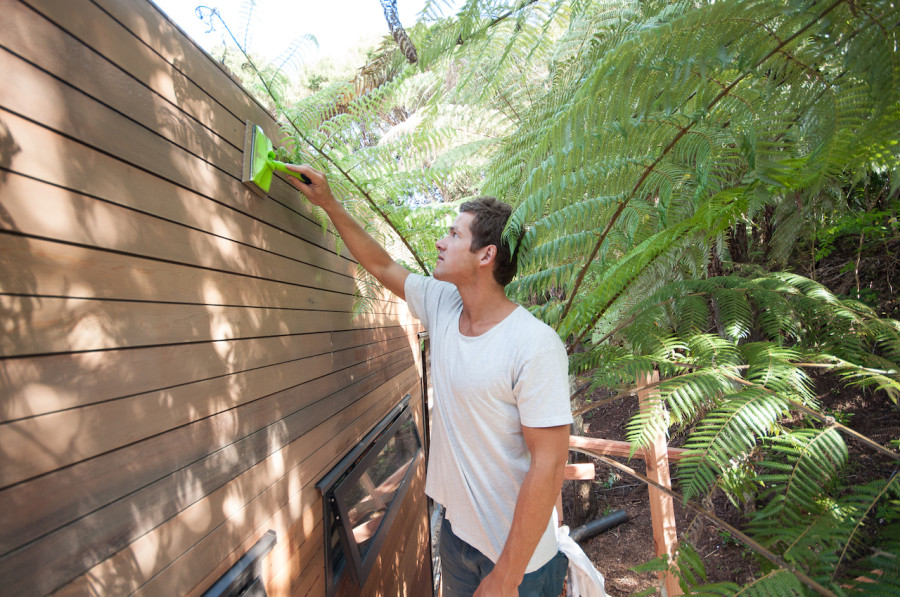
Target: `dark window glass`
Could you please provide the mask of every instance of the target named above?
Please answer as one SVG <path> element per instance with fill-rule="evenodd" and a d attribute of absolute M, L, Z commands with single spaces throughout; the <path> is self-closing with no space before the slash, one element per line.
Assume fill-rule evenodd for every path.
<path fill-rule="evenodd" d="M 421 453 L 421 445 L 418 432 L 409 404 L 408 394 L 354 449 L 316 485 L 322 491 L 325 514 L 326 590 L 328 596 L 334 595 L 347 570 L 351 571 L 359 586 L 363 586 L 377 558 L 380 548 L 395 517 Z"/>

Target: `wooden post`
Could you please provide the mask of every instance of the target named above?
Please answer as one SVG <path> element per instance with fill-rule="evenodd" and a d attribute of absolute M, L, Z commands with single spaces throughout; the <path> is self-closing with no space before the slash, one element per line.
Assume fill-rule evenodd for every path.
<path fill-rule="evenodd" d="M 677 543 L 677 537 L 673 498 L 653 486 L 649 486 L 649 498 L 654 542 L 657 556 L 668 554 L 670 563 L 674 560 Z M 663 426 L 645 451 L 645 458 L 648 478 L 667 488 L 671 488 L 671 482 L 668 461 L 668 450 L 666 432 L 667 426 Z M 639 390 L 638 395 L 641 413 L 655 412 L 655 416 L 664 417 L 665 413 L 657 393 L 650 390 Z M 683 594 L 674 575 L 668 572 L 664 572 L 659 574 L 662 584 L 662 596 L 667 597 Z M 659 382 L 659 373 L 655 371 L 638 380 L 638 387 Z"/>

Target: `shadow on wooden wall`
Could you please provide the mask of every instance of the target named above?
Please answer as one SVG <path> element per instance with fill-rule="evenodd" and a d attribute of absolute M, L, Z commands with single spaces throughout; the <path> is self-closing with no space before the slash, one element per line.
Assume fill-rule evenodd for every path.
<path fill-rule="evenodd" d="M 271 595 L 317 592 L 322 563 L 321 502 L 313 484 L 408 391 L 418 397 L 416 326 L 401 303 L 385 294 L 369 316 L 351 317 L 356 263 L 337 253 L 290 185 L 276 179 L 269 198 L 261 200 L 240 183 L 244 123 L 249 117 L 277 139 L 277 125 L 261 107 L 145 0 L 2 0 L 0 67 L 7 83 L 0 87 L 0 459 L 0 575 L 9 594 L 199 594 L 267 530 L 276 529 L 279 542 L 267 558 L 266 582 Z M 407 523 L 411 545 L 426 526 L 424 505 L 412 505 Z"/>

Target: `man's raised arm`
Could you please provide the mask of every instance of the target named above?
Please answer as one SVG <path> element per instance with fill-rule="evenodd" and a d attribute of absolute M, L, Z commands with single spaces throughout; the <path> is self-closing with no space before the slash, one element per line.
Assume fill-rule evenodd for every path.
<path fill-rule="evenodd" d="M 299 189 L 310 202 L 322 208 L 330 218 L 346 246 L 355 259 L 386 288 L 400 298 L 405 300 L 405 281 L 410 272 L 396 262 L 380 244 L 368 234 L 365 230 L 334 197 L 324 174 L 309 166 L 288 164 L 288 169 L 305 174 L 311 182 L 307 184 L 295 177 L 286 177 L 290 184 Z"/>

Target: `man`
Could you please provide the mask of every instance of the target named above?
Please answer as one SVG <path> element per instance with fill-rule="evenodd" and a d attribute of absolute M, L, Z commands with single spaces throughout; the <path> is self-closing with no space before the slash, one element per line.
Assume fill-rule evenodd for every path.
<path fill-rule="evenodd" d="M 333 197 L 324 174 L 306 165 L 288 167 L 309 177 L 309 185 L 292 176 L 287 179 L 329 216 L 350 252 L 380 283 L 407 303 L 429 332 L 432 354 L 432 376 L 435 399 L 426 493 L 447 509 L 441 535 L 442 587 L 444 597 L 468 596 L 487 597 L 520 595 L 558 597 L 567 569 L 567 558 L 558 551 L 554 506 L 561 487 L 568 448 L 570 415 L 566 349 L 555 332 L 505 296 L 504 287 L 516 273 L 515 260 L 500 236 L 511 212 L 510 207 L 489 197 L 463 204 L 447 235 L 435 243 L 439 253 L 432 278 L 412 274 L 396 262 Z"/>

